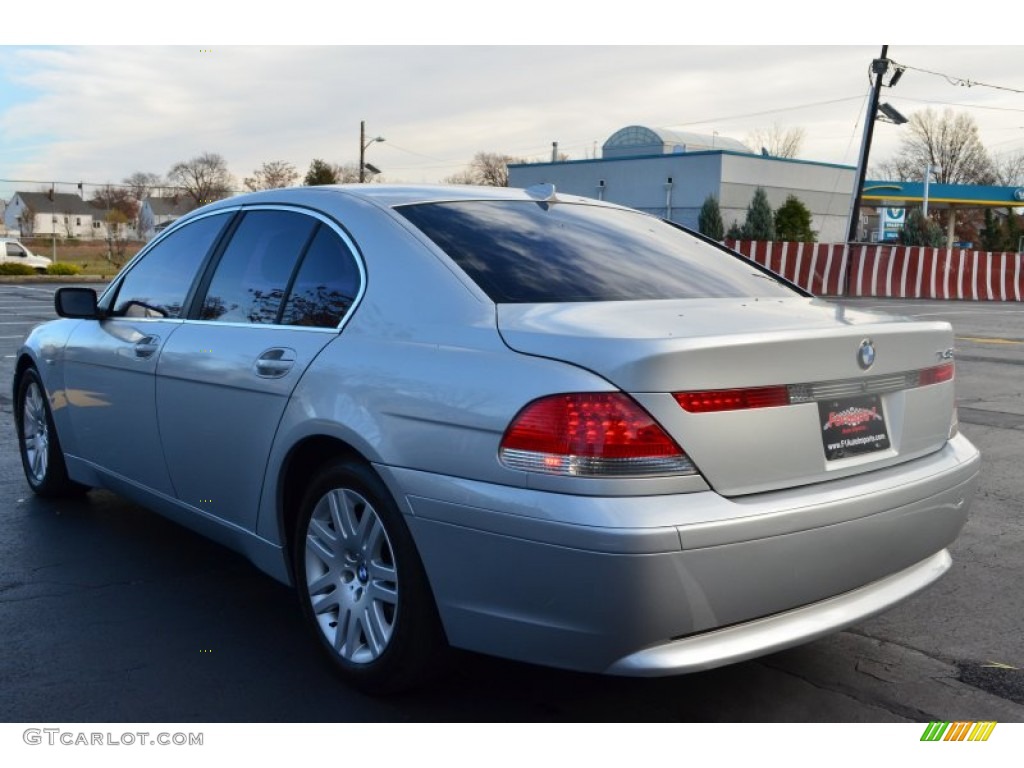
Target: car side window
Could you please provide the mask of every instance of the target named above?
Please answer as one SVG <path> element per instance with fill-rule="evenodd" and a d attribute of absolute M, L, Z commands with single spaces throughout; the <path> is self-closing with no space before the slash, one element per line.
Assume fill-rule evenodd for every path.
<path fill-rule="evenodd" d="M 336 327 L 351 306 L 359 290 L 360 276 L 354 257 L 336 234 L 328 227 L 322 224 L 303 260 L 282 314 L 281 323 L 292 325 L 322 327 Z"/>
<path fill-rule="evenodd" d="M 186 298 L 198 270 L 231 216 L 228 212 L 201 218 L 173 233 L 153 247 L 132 267 L 119 287 L 112 315 L 131 317 L 175 318 L 180 316 Z"/>
<path fill-rule="evenodd" d="M 8 257 L 27 257 L 27 253 L 18 245 L 14 243 L 6 243 L 6 252 Z"/>
<path fill-rule="evenodd" d="M 276 323 L 288 284 L 300 256 L 306 248 L 319 222 L 315 218 L 294 212 L 277 210 L 247 211 L 216 267 L 200 311 L 200 319 L 246 323 Z"/>

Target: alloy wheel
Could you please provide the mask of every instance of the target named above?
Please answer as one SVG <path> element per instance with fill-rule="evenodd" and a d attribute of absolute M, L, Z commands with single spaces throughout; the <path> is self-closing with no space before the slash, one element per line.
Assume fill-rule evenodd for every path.
<path fill-rule="evenodd" d="M 314 616 L 326 641 L 341 658 L 353 664 L 367 664 L 376 660 L 385 652 L 394 632 L 399 604 L 398 574 L 391 543 L 380 517 L 372 505 L 364 496 L 349 488 L 338 488 L 325 493 L 317 503 L 311 515 L 306 535 L 305 552 L 305 570 L 306 586 Z"/>
<path fill-rule="evenodd" d="M 22 410 L 22 426 L 21 445 L 25 460 L 26 467 L 35 483 L 40 484 L 45 481 L 48 469 L 49 449 L 49 432 L 47 420 L 46 407 L 41 389 L 34 380 L 28 384 L 25 393 Z"/>

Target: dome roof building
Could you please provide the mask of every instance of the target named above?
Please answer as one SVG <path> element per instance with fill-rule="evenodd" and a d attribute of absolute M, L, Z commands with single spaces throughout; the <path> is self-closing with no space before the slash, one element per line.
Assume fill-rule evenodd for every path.
<path fill-rule="evenodd" d="M 751 149 L 738 140 L 718 135 L 675 131 L 663 128 L 653 128 L 637 125 L 631 125 L 620 129 L 610 136 L 602 146 L 603 158 L 610 158 L 718 150 L 751 153 Z"/>

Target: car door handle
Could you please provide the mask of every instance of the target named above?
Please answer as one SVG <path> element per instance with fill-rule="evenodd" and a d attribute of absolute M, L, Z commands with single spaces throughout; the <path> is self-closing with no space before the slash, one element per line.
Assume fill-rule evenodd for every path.
<path fill-rule="evenodd" d="M 150 357 L 159 349 L 160 343 L 160 338 L 156 336 L 150 335 L 142 338 L 134 344 L 134 353 L 136 358 L 145 359 Z"/>
<path fill-rule="evenodd" d="M 275 378 L 285 376 L 291 369 L 295 361 L 295 351 L 287 348 L 272 348 L 262 353 L 257 359 L 255 365 L 256 372 L 258 376 Z"/>

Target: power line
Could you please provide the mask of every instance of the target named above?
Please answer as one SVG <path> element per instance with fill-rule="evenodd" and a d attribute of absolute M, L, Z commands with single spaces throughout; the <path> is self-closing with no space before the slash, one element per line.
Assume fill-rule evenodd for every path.
<path fill-rule="evenodd" d="M 890 59 L 891 64 L 899 68 L 920 72 L 944 78 L 952 85 L 963 87 L 983 87 L 1015 93 L 1020 94 L 1024 94 L 1024 90 L 1003 86 L 985 83 L 947 74 L 908 65 L 898 63 Z"/>
<path fill-rule="evenodd" d="M 760 116 L 782 112 L 791 111 L 851 101 L 858 101 L 862 99 L 863 95 L 858 95 L 834 99 L 779 108 L 755 112 L 722 116 L 698 121 L 682 122 L 667 126 L 669 128 L 680 126 L 688 126 L 743 118 Z"/>
<path fill-rule="evenodd" d="M 91 187 L 106 188 L 136 189 L 139 186 L 147 186 L 153 189 L 186 191 L 186 188 L 174 185 L 166 184 L 141 185 L 123 184 L 105 182 L 101 183 L 96 182 L 28 179 L 12 179 L 0 178 L 0 183 L 35 184 Z"/>
<path fill-rule="evenodd" d="M 450 161 L 442 158 L 413 151 L 396 144 L 392 141 L 388 139 L 387 146 L 407 153 L 413 155 L 448 164 L 452 163 L 457 161 Z"/>
<path fill-rule="evenodd" d="M 996 111 L 1024 112 L 1024 108 L 1001 107 L 995 106 L 969 104 L 927 99 L 918 99 L 910 97 L 900 96 L 899 101 L 908 101 L 927 104 L 938 104 L 946 106 L 960 107 L 966 109 L 978 109 Z"/>

